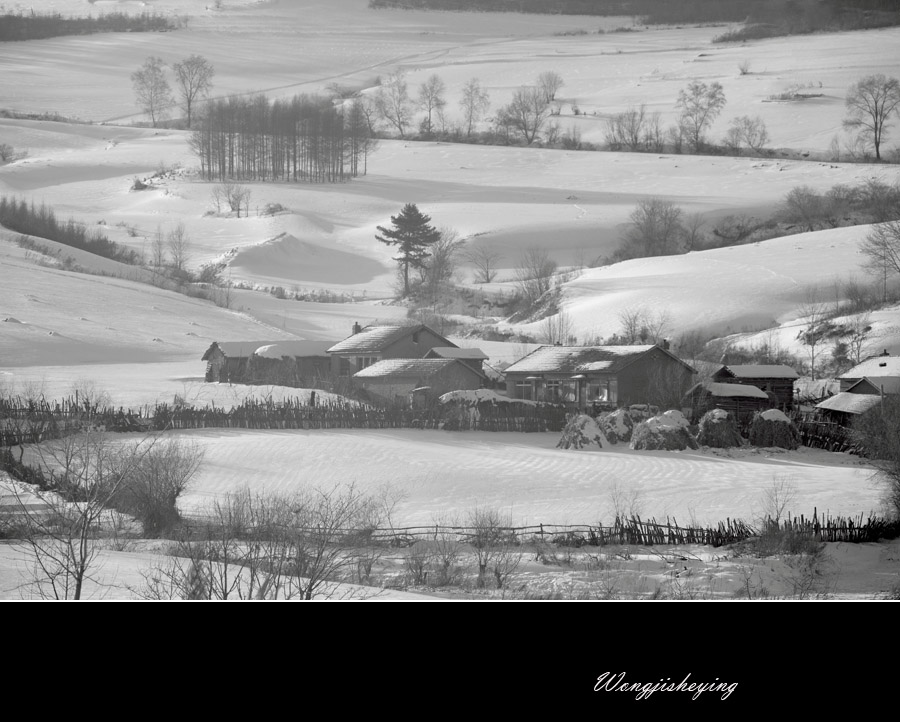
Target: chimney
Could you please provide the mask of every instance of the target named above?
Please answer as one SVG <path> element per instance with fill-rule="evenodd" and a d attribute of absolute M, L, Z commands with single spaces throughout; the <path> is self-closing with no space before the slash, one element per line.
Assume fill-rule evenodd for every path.
<path fill-rule="evenodd" d="M 355 335 L 361 332 L 362 329 L 358 322 L 354 322 L 352 329 L 352 335 Z"/>
<path fill-rule="evenodd" d="M 665 350 L 670 350 L 670 343 L 668 339 L 663 339 L 662 342 L 661 347 Z"/>

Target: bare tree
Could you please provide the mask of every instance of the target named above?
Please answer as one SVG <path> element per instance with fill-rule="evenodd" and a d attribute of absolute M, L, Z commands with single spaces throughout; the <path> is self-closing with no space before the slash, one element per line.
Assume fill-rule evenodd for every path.
<path fill-rule="evenodd" d="M 397 70 L 389 76 L 386 82 L 381 85 L 375 97 L 375 108 L 382 119 L 397 129 L 401 138 L 405 138 L 405 132 L 412 120 L 412 102 L 409 96 L 405 73 L 401 70 Z"/>
<path fill-rule="evenodd" d="M 498 272 L 497 264 L 502 257 L 499 253 L 486 246 L 478 246 L 468 250 L 465 255 L 466 260 L 475 266 L 476 272 L 475 279 L 477 283 L 492 283 L 496 277 Z"/>
<path fill-rule="evenodd" d="M 538 300 L 542 296 L 550 290 L 552 278 L 557 268 L 557 263 L 551 259 L 549 253 L 545 249 L 534 247 L 527 249 L 515 270 L 515 276 L 519 290 L 529 306 L 533 306 Z"/>
<path fill-rule="evenodd" d="M 151 265 L 158 269 L 162 268 L 165 264 L 165 238 L 161 226 L 158 226 L 151 242 Z"/>
<path fill-rule="evenodd" d="M 683 232 L 684 248 L 685 252 L 690 252 L 697 249 L 706 236 L 704 230 L 707 224 L 705 216 L 699 212 L 695 212 L 685 216 L 683 224 Z"/>
<path fill-rule="evenodd" d="M 459 256 L 465 241 L 460 239 L 459 234 L 455 229 L 443 227 L 439 229 L 439 238 L 429 246 L 428 255 L 423 264 L 419 269 L 421 283 L 426 294 L 432 302 L 436 301 L 451 281 L 457 269 Z"/>
<path fill-rule="evenodd" d="M 251 195 L 250 189 L 242 184 L 227 181 L 213 187 L 212 192 L 213 201 L 216 205 L 217 212 L 221 212 L 222 207 L 225 206 L 232 212 L 236 212 L 239 219 L 243 209 L 245 216 L 249 214 L 249 206 Z"/>
<path fill-rule="evenodd" d="M 676 108 L 680 111 L 679 126 L 695 151 L 699 150 L 703 144 L 704 136 L 709 127 L 721 112 L 726 103 L 723 89 L 720 83 L 714 81 L 708 85 L 700 81 L 692 81 L 687 87 L 679 92 Z"/>
<path fill-rule="evenodd" d="M 433 114 L 441 115 L 444 107 L 448 104 L 445 97 L 446 85 L 438 75 L 434 74 L 420 85 L 417 103 L 419 108 L 426 112 L 426 117 L 422 125 L 422 129 L 427 134 L 434 133 Z"/>
<path fill-rule="evenodd" d="M 647 141 L 647 136 L 649 128 L 646 107 L 642 104 L 639 108 L 631 107 L 625 111 L 607 118 L 606 141 L 610 150 L 619 150 L 638 151 Z M 655 114 L 657 122 L 658 129 L 658 114 Z"/>
<path fill-rule="evenodd" d="M 641 329 L 645 323 L 646 310 L 642 307 L 626 307 L 619 312 L 618 317 L 621 327 L 621 335 L 628 344 L 636 344 L 640 338 Z"/>
<path fill-rule="evenodd" d="M 183 273 L 190 258 L 190 241 L 187 235 L 184 223 L 179 222 L 168 234 L 168 246 L 172 262 L 172 266 L 175 271 L 179 273 Z"/>
<path fill-rule="evenodd" d="M 544 93 L 541 88 L 530 86 L 522 86 L 514 92 L 512 100 L 505 108 L 505 115 L 512 127 L 521 134 L 527 144 L 531 145 L 537 138 L 549 115 L 549 107 L 545 99 Z"/>
<path fill-rule="evenodd" d="M 785 197 L 783 214 L 786 221 L 803 225 L 807 231 L 814 231 L 824 223 L 825 210 L 822 197 L 808 185 L 792 188 Z"/>
<path fill-rule="evenodd" d="M 521 562 L 521 554 L 517 548 L 517 541 L 510 516 L 492 508 L 476 507 L 467 514 L 466 524 L 469 532 L 469 542 L 474 551 L 477 565 L 477 586 L 484 589 L 489 574 L 493 576 L 498 589 L 503 589 Z"/>
<path fill-rule="evenodd" d="M 541 324 L 538 339 L 539 343 L 551 345 L 557 344 L 564 345 L 570 343 L 573 337 L 573 331 L 574 327 L 573 322 L 569 314 L 562 310 L 555 314 L 547 317 Z"/>
<path fill-rule="evenodd" d="M 96 570 L 101 526 L 109 524 L 115 497 L 129 484 L 135 470 L 151 452 L 157 442 L 156 436 L 123 449 L 93 423 L 89 407 L 82 415 L 83 431 L 36 445 L 31 450 L 45 486 L 32 488 L 30 493 L 38 503 L 26 498 L 17 484 L 15 493 L 19 515 L 22 521 L 19 540 L 15 542 L 33 566 L 31 580 L 35 594 L 41 598 L 58 599 L 81 599 L 85 591 L 85 584 L 96 580 L 93 575 Z"/>
<path fill-rule="evenodd" d="M 875 225 L 860 246 L 860 252 L 865 258 L 864 267 L 867 272 L 880 278 L 882 289 L 882 302 L 887 302 L 888 279 L 892 276 L 900 273 L 900 222 L 896 220 Z"/>
<path fill-rule="evenodd" d="M 848 116 L 844 121 L 844 127 L 851 130 L 856 130 L 860 138 L 874 147 L 876 160 L 881 160 L 880 149 L 886 136 L 891 116 L 900 112 L 900 80 L 880 74 L 863 77 L 849 88 L 845 101 Z"/>
<path fill-rule="evenodd" d="M 545 103 L 549 104 L 556 99 L 556 95 L 560 89 L 565 85 L 564 81 L 560 74 L 554 71 L 545 71 L 538 76 L 538 86 L 543 94 Z"/>
<path fill-rule="evenodd" d="M 854 316 L 848 325 L 849 332 L 847 340 L 849 360 L 855 365 L 861 363 L 865 355 L 865 351 L 872 328 L 871 323 L 871 312 L 866 312 L 861 314 Z"/>
<path fill-rule="evenodd" d="M 641 200 L 630 216 L 630 222 L 624 234 L 623 239 L 632 252 L 639 256 L 659 256 L 680 253 L 684 235 L 684 228 L 681 221 L 682 211 L 672 203 L 659 198 L 652 197 Z"/>
<path fill-rule="evenodd" d="M 173 103 L 170 85 L 165 76 L 165 64 L 160 57 L 150 56 L 140 68 L 131 75 L 132 84 L 138 104 L 144 112 L 150 116 L 153 127 L 157 127 L 157 122 L 162 118 Z"/>
<path fill-rule="evenodd" d="M 489 93 L 481 87 L 478 78 L 472 78 L 464 85 L 461 98 L 459 102 L 460 106 L 463 112 L 466 131 L 466 136 L 470 137 L 474 126 L 486 113 L 490 105 Z"/>
<path fill-rule="evenodd" d="M 187 117 L 186 119 L 187 127 L 191 129 L 192 121 L 192 115 L 195 104 L 198 100 L 207 95 L 212 86 L 212 79 L 214 75 L 214 69 L 207 59 L 197 54 L 192 55 L 173 66 L 183 107 Z"/>
<path fill-rule="evenodd" d="M 802 326 L 796 337 L 809 349 L 810 369 L 810 375 L 814 381 L 816 378 L 816 360 L 819 354 L 826 335 L 830 329 L 830 325 L 827 320 L 829 308 L 827 302 L 823 300 L 818 287 L 812 286 L 805 292 L 804 299 L 798 309 Z"/>

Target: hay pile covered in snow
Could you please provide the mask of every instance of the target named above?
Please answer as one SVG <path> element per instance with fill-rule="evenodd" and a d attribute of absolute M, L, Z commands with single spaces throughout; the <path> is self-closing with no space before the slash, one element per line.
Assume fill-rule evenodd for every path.
<path fill-rule="evenodd" d="M 596 420 L 587 414 L 577 414 L 569 417 L 556 448 L 570 449 L 568 448 L 580 449 L 595 444 L 601 448 L 607 448 L 611 445 Z"/>
<path fill-rule="evenodd" d="M 736 421 L 732 414 L 722 409 L 712 409 L 703 415 L 699 423 L 698 443 L 702 446 L 717 448 L 726 448 L 739 447 L 743 445 L 743 440 L 737 428 Z"/>
<path fill-rule="evenodd" d="M 749 439 L 752 446 L 763 447 L 775 447 L 793 450 L 800 447 L 800 432 L 790 419 L 782 412 L 776 409 L 770 409 L 763 412 L 755 414 L 750 429 Z"/>
<path fill-rule="evenodd" d="M 633 431 L 635 423 L 631 415 L 627 409 L 620 408 L 599 418 L 598 422 L 602 431 L 611 444 L 615 444 L 619 442 L 627 443 L 631 441 Z"/>
<path fill-rule="evenodd" d="M 670 410 L 635 425 L 632 435 L 630 449 L 655 450 L 671 450 L 698 449 L 699 445 L 690 432 L 689 423 L 682 413 L 676 410 Z"/>

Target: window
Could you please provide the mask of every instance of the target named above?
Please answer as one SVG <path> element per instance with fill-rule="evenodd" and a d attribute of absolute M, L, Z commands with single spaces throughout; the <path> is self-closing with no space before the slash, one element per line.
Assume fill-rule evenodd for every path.
<path fill-rule="evenodd" d="M 361 356 L 356 358 L 356 362 L 357 370 L 361 370 L 366 368 L 372 365 L 378 361 L 378 357 L 372 356 Z"/>
<path fill-rule="evenodd" d="M 533 387 L 531 381 L 523 380 L 515 381 L 515 398 L 526 400 L 533 400 Z"/>
<path fill-rule="evenodd" d="M 412 341 L 415 345 L 419 343 L 419 333 L 420 332 L 416 331 L 412 333 Z"/>

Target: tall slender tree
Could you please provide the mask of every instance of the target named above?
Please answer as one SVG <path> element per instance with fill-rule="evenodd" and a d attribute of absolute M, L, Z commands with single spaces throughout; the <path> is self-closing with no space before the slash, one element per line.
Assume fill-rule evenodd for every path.
<path fill-rule="evenodd" d="M 900 112 L 900 79 L 879 74 L 863 78 L 849 88 L 845 101 L 848 117 L 844 122 L 845 128 L 857 130 L 861 139 L 872 142 L 877 160 L 881 160 L 880 151 L 882 143 L 886 137 L 886 131 L 891 116 Z"/>
<path fill-rule="evenodd" d="M 162 118 L 172 104 L 171 88 L 165 75 L 165 64 L 160 57 L 150 56 L 140 68 L 131 75 L 133 87 L 138 104 L 150 117 L 152 125 L 156 127 L 158 120 Z"/>
<path fill-rule="evenodd" d="M 207 59 L 199 55 L 194 54 L 173 66 L 181 98 L 183 108 L 186 114 L 186 122 L 189 129 L 192 124 L 192 113 L 196 102 L 208 93 L 212 85 L 212 79 L 214 75 L 214 69 Z"/>
<path fill-rule="evenodd" d="M 410 291 L 409 280 L 409 268 L 417 269 L 423 267 L 429 255 L 429 247 L 441 238 L 441 233 L 430 224 L 431 218 L 420 211 L 415 204 L 409 203 L 404 206 L 399 214 L 391 217 L 392 228 L 377 226 L 379 233 L 375 236 L 378 241 L 398 248 L 398 255 L 394 258 L 398 263 L 402 272 L 404 296 L 408 296 Z"/>

